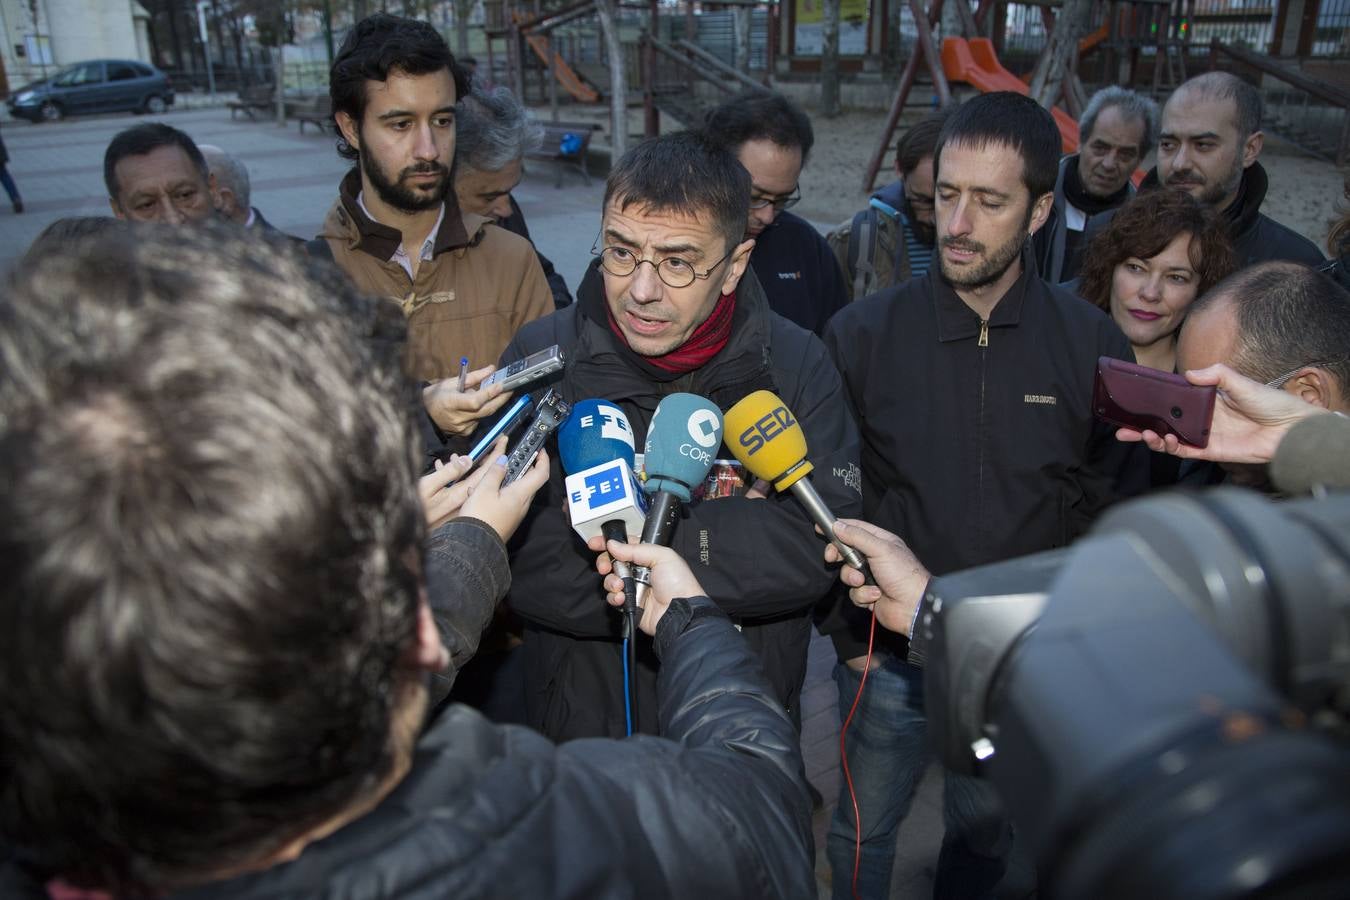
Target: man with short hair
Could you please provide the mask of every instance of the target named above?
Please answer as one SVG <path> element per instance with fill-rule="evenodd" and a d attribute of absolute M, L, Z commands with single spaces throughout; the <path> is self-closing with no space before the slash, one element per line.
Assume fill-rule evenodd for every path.
<path fill-rule="evenodd" d="M 1350 414 L 1350 293 L 1326 276 L 1307 266 L 1282 260 L 1254 265 L 1230 275 L 1191 304 L 1177 342 L 1177 367 L 1184 372 L 1224 363 L 1246 377 L 1275 386 L 1316 406 Z M 1269 483 L 1264 466 L 1224 465 L 1231 481 L 1263 488 Z"/>
<path fill-rule="evenodd" d="M 1092 384 L 1098 356 L 1132 360 L 1130 344 L 1108 315 L 1037 276 L 1028 241 L 1049 215 L 1060 154 L 1060 135 L 1049 113 L 1024 95 L 1006 92 L 977 96 L 953 110 L 939 137 L 935 154 L 938 267 L 918 278 L 853 303 L 833 319 L 824 339 L 841 373 L 862 436 L 863 519 L 901 536 L 933 573 L 940 574 L 1069 544 L 1120 493 L 1147 485 L 1146 454 L 1114 441 L 1113 430 L 1093 421 Z M 846 738 L 847 758 L 863 827 L 858 895 L 885 896 L 889 886 L 896 832 L 927 762 L 922 672 L 906 662 L 906 642 L 895 635 L 878 633 L 872 671 Z M 948 773 L 945 794 L 945 833 L 934 896 L 960 898 L 985 896 L 1004 875 L 1013 836 L 995 796 L 983 782 Z M 822 630 L 835 640 L 840 709 L 852 707 L 868 650 L 866 623 L 842 596 Z M 843 791 L 827 843 L 837 897 L 851 896 L 856 827 L 849 795 Z"/>
<path fill-rule="evenodd" d="M 200 224 L 216 217 L 220 206 L 216 183 L 200 150 L 187 134 L 163 123 L 144 123 L 125 129 L 113 137 L 104 155 L 104 179 L 113 213 L 117 218 L 141 222 L 156 222 L 171 225 Z"/>
<path fill-rule="evenodd" d="M 1081 254 L 1085 246 L 1084 235 L 1092 218 L 1122 206 L 1136 193 L 1130 178 L 1153 144 L 1158 125 L 1158 110 L 1155 101 L 1120 86 L 1109 86 L 1094 93 L 1079 120 L 1080 151 L 1065 156 L 1060 162 L 1051 217 L 1033 240 L 1041 278 L 1059 284 L 1076 278 L 1081 265 Z"/>
<path fill-rule="evenodd" d="M 220 212 L 223 218 L 236 223 L 246 230 L 254 232 L 266 239 L 304 243 L 300 239 L 285 233 L 271 225 L 257 208 L 251 205 L 251 188 L 248 168 L 240 158 L 214 145 L 198 145 L 207 162 L 210 174 L 215 180 L 220 201 Z"/>
<path fill-rule="evenodd" d="M 523 177 L 523 161 L 525 154 L 539 145 L 543 130 L 507 88 L 484 89 L 475 87 L 457 105 L 456 149 L 453 170 L 455 192 L 461 211 L 484 216 L 533 243 L 522 212 L 512 193 Z M 535 248 L 535 252 L 549 285 L 556 309 L 571 304 L 572 298 L 565 281 L 546 257 Z"/>
<path fill-rule="evenodd" d="M 750 262 L 773 311 L 820 335 L 830 317 L 849 301 L 847 286 L 828 243 L 810 223 L 786 210 L 800 201 L 800 176 L 815 139 L 810 120 L 796 104 L 781 94 L 761 90 L 742 93 L 710 112 L 703 129 L 712 140 L 732 152 L 750 174 L 752 188 L 744 235 L 755 242 Z"/>
<path fill-rule="evenodd" d="M 898 179 L 872 195 L 868 207 L 826 237 L 849 284 L 850 299 L 856 299 L 927 273 L 932 257 L 935 239 L 933 200 L 933 151 L 949 111 L 943 110 L 928 115 L 910 127 L 900 139 L 896 148 L 895 169 Z"/>
<path fill-rule="evenodd" d="M 749 265 L 753 241 L 745 237 L 745 212 L 750 196 L 750 178 L 735 156 L 700 132 L 678 132 L 641 143 L 616 163 L 607 180 L 600 233 L 576 303 L 522 328 L 503 357 L 503 365 L 558 344 L 567 363 L 552 385 L 569 401 L 601 397 L 624 411 L 640 448 L 661 398 L 678 391 L 701 395 L 725 411 L 759 388 L 774 391 L 801 424 L 814 466 L 813 482 L 826 503 L 841 516 L 858 508 L 856 431 L 845 407 L 839 377 L 818 338 L 773 312 Z M 571 529 L 564 507 L 563 472 L 555 467 L 547 492 L 542 490 L 513 547 L 511 607 L 525 622 L 524 661 L 529 724 L 558 740 L 592 736 L 623 736 L 626 729 L 619 615 L 605 605 L 588 553 Z M 672 544 L 739 626 L 762 661 L 777 700 L 797 719 L 814 603 L 833 583 L 810 518 L 795 498 L 774 494 L 763 500 L 733 495 L 693 502 L 675 528 Z M 638 656 L 636 732 L 658 729 L 655 660 Z"/>
<path fill-rule="evenodd" d="M 340 195 L 324 222 L 317 251 L 331 257 L 362 291 L 400 303 L 409 322 L 408 366 L 414 378 L 436 380 L 459 374 L 461 357 L 478 366 L 497 358 L 519 326 L 552 310 L 551 293 L 529 243 L 508 232 L 490 227 L 490 219 L 460 210 L 450 176 L 456 141 L 456 104 L 468 88 L 443 38 L 427 23 L 378 13 L 358 22 L 345 40 L 330 72 L 330 93 L 340 155 L 357 163 L 341 182 Z"/>
<path fill-rule="evenodd" d="M 1186 191 L 1226 219 L 1240 267 L 1271 260 L 1287 260 L 1316 266 L 1323 261 L 1323 255 L 1310 240 L 1259 212 L 1268 190 L 1268 176 L 1258 160 L 1265 140 L 1261 127 L 1263 104 L 1258 89 L 1230 73 L 1216 71 L 1198 75 L 1179 86 L 1163 106 L 1156 170 L 1147 175 L 1142 188 L 1158 185 Z"/>
<path fill-rule="evenodd" d="M 554 746 L 525 728 L 497 726 L 458 704 L 427 722 L 428 678 L 447 664 L 432 605 L 443 602 L 464 621 L 483 622 L 511 579 L 503 540 L 519 521 L 547 465 L 502 489 L 503 466 L 491 463 L 457 517 L 426 538 L 397 358 L 358 333 L 373 313 L 342 278 L 230 230 L 120 230 L 34 261 L 7 284 L 0 314 L 0 469 L 5 577 L 0 585 L 0 896 L 13 900 L 59 897 L 699 897 L 815 897 L 810 824 L 797 738 L 743 641 L 683 563 L 662 547 L 610 548 L 651 568 L 654 586 L 640 625 L 665 667 L 659 691 L 662 738 Z"/>

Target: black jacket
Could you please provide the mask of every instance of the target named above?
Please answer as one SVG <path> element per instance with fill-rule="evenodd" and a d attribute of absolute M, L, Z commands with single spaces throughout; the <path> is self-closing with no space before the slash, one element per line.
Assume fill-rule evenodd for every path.
<path fill-rule="evenodd" d="M 468 707 L 454 705 L 420 738 L 409 776 L 370 813 L 307 848 L 296 861 L 256 874 L 170 895 L 175 900 L 238 898 L 362 900 L 470 898 L 815 898 L 810 816 L 797 734 L 768 691 L 761 668 L 735 630 L 706 598 L 676 601 L 659 624 L 654 646 L 663 663 L 658 698 L 663 738 L 643 737 L 623 742 L 583 741 L 557 747 L 525 727 L 493 725 Z M 506 577 L 505 556 L 498 541 L 495 551 L 481 558 L 482 580 L 463 583 L 468 607 L 490 607 Z M 41 881 L 0 857 L 0 896 L 47 900 Z"/>
<path fill-rule="evenodd" d="M 822 334 L 829 319 L 849 302 L 848 286 L 832 250 L 824 237 L 807 221 L 787 211 L 782 211 L 773 224 L 759 235 L 751 255 L 751 264 L 773 311 L 818 335 Z"/>
<path fill-rule="evenodd" d="M 1130 344 L 1109 317 L 1091 304 L 1035 276 L 1029 252 L 1023 252 L 1023 274 L 993 310 L 986 328 L 936 271 L 852 304 L 832 321 L 824 339 L 841 371 L 862 440 L 864 518 L 903 537 L 928 569 L 936 575 L 1069 544 L 1115 498 L 1147 489 L 1147 450 L 1115 441 L 1113 429 L 1095 422 L 1089 406 L 1098 356 L 1133 360 Z M 850 606 L 845 612 L 854 623 L 851 635 L 842 631 L 837 617 L 825 625 L 843 659 L 866 651 Z"/>
<path fill-rule="evenodd" d="M 752 271 L 740 280 L 732 334 L 726 347 L 703 368 L 673 380 L 660 381 L 640 370 L 604 321 L 603 306 L 603 280 L 593 262 L 579 288 L 577 304 L 525 325 L 505 352 L 503 364 L 558 343 L 568 359 L 556 386 L 568 401 L 602 397 L 623 408 L 641 448 L 655 407 L 666 394 L 684 391 L 707 397 L 724 411 L 761 387 L 776 391 L 801 423 L 815 471 L 811 477 L 819 493 L 838 515 L 855 515 L 862 509 L 857 486 L 857 431 L 847 411 L 839 376 L 818 338 L 771 312 Z M 594 556 L 573 532 L 563 508 L 563 476 L 555 453 L 552 475 L 513 541 L 511 607 L 525 622 L 526 701 L 530 724 L 555 739 L 625 734 L 619 614 L 605 603 L 601 581 L 594 568 Z M 776 696 L 792 712 L 804 677 L 812 605 L 829 589 L 835 574 L 823 562 L 823 545 L 801 505 L 792 497 L 773 495 L 767 500 L 729 498 L 692 504 L 675 530 L 673 545 L 722 608 L 740 620 L 749 643 L 758 652 Z M 639 662 L 639 731 L 655 730 L 655 661 L 648 656 Z"/>
<path fill-rule="evenodd" d="M 1102 203 L 1113 202 L 1111 208 L 1086 213 L 1084 227 L 1076 238 L 1071 237 L 1066 208 L 1070 202 L 1065 185 L 1069 172 L 1079 165 L 1079 154 L 1071 154 L 1061 158 L 1054 191 L 1054 201 L 1048 220 L 1031 239 L 1041 278 L 1048 282 L 1058 284 L 1071 280 L 1079 274 L 1088 236 L 1095 233 L 1094 220 L 1106 215 L 1102 222 L 1109 221 L 1109 215 L 1133 197 L 1136 191 L 1132 183 L 1128 180 L 1117 201 L 1114 197 Z"/>
<path fill-rule="evenodd" d="M 1261 213 L 1260 209 L 1269 188 L 1269 180 L 1264 168 L 1258 161 L 1244 171 L 1239 196 L 1234 205 L 1224 212 L 1239 268 L 1274 260 L 1290 261 L 1317 267 L 1324 261 L 1324 256 L 1312 241 Z M 1114 211 L 1093 218 L 1089 224 L 1089 232 L 1084 235 L 1084 244 L 1111 219 Z M 1141 192 L 1159 187 L 1156 168 L 1149 171 L 1140 185 Z"/>

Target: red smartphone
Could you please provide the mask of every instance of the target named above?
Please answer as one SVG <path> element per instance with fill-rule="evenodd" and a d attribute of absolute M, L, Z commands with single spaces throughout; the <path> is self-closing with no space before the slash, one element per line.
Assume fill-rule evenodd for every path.
<path fill-rule="evenodd" d="M 1208 443 L 1216 396 L 1216 387 L 1190 384 L 1183 376 L 1163 372 L 1144 366 L 1106 357 L 1099 357 L 1093 392 L 1093 412 L 1097 418 L 1110 424 L 1142 431 L 1151 430 L 1161 435 L 1172 434 L 1185 444 L 1202 448 Z"/>

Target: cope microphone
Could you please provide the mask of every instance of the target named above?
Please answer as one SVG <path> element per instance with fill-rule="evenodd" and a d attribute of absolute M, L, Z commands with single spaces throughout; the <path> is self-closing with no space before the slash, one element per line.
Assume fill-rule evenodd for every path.
<path fill-rule="evenodd" d="M 729 437 L 727 444 L 734 456 L 757 478 L 770 481 L 779 492 L 791 490 L 816 524 L 835 546 L 845 561 L 862 572 L 870 585 L 875 583 L 862 555 L 839 540 L 833 531 L 836 519 L 807 478 L 814 468 L 806 458 L 808 447 L 800 425 L 779 397 L 768 390 L 760 390 L 746 396 L 727 411 L 725 419 Z"/>
<path fill-rule="evenodd" d="M 692 489 L 705 479 L 722 440 L 723 424 L 720 409 L 704 398 L 686 392 L 667 395 L 659 404 L 652 418 L 644 449 L 644 489 L 653 499 L 642 533 L 641 542 L 669 546 L 682 504 L 690 501 Z M 645 566 L 635 568 L 636 597 L 639 607 L 650 584 L 650 572 Z"/>
<path fill-rule="evenodd" d="M 628 534 L 640 532 L 646 520 L 647 499 L 633 471 L 635 445 L 630 423 L 619 407 L 605 400 L 589 399 L 575 404 L 569 417 L 560 428 L 558 440 L 560 458 L 567 476 L 565 482 L 571 525 L 584 542 L 597 535 L 626 544 Z M 624 581 L 626 598 L 635 603 L 633 575 L 628 563 L 615 560 L 614 571 Z"/>

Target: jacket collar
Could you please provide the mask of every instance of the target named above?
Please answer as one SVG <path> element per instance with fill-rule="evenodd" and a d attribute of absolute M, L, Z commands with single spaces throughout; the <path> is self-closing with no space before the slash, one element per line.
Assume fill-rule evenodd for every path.
<path fill-rule="evenodd" d="M 376 222 L 363 212 L 356 198 L 362 187 L 359 167 L 353 167 L 341 181 L 339 221 L 345 214 L 346 220 L 343 224 L 352 227 L 358 236 L 354 247 L 382 260 L 391 259 L 402 244 L 402 234 L 398 229 Z M 465 247 L 474 242 L 470 236 L 465 217 L 460 212 L 454 192 L 450 191 L 446 196 L 443 216 L 433 244 L 433 257 L 447 250 Z M 474 238 L 481 232 L 481 227 L 474 227 Z"/>
<path fill-rule="evenodd" d="M 976 336 L 980 329 L 981 318 L 963 302 L 949 282 L 941 275 L 940 261 L 936 260 L 927 277 L 930 283 L 937 318 L 939 342 L 946 342 L 969 339 Z M 1018 278 L 996 304 L 989 318 L 990 327 L 1015 326 L 1019 323 L 1031 279 L 1038 278 L 1029 239 L 1020 256 L 1022 271 Z"/>

